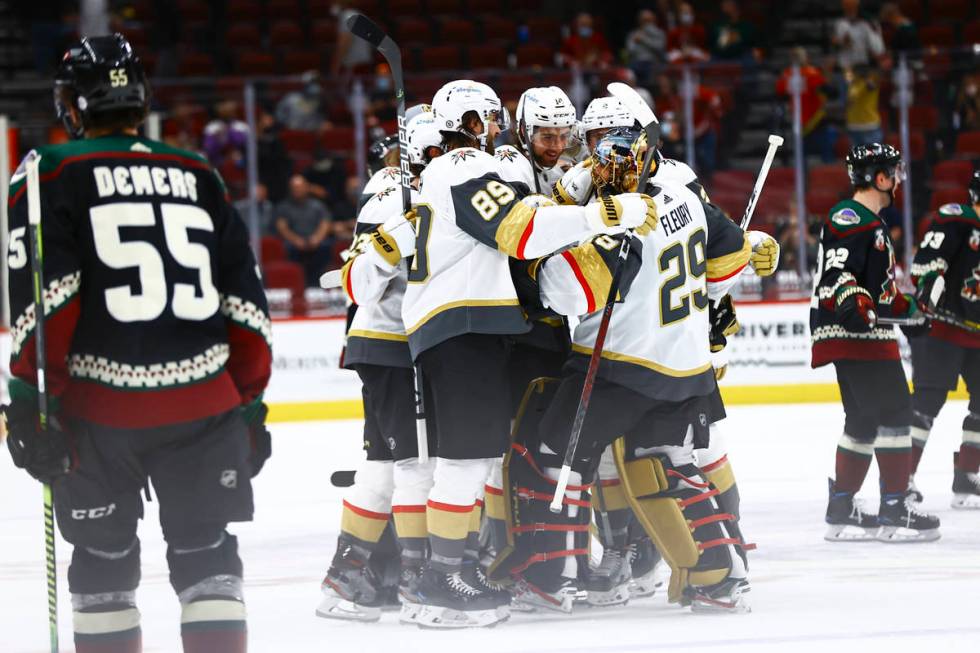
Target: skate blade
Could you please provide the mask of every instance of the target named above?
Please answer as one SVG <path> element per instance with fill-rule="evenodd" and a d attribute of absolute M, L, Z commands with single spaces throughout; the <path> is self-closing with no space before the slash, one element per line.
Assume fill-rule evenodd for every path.
<path fill-rule="evenodd" d="M 490 627 L 509 618 L 509 612 L 506 607 L 486 610 L 478 610 L 464 611 L 429 605 L 422 605 L 417 615 L 415 622 L 419 628 L 428 629 L 452 629 Z"/>
<path fill-rule="evenodd" d="M 627 582 L 608 591 L 599 591 L 589 590 L 587 596 L 587 602 L 590 606 L 597 607 L 607 607 L 621 605 L 625 605 L 630 600 L 630 589 Z"/>
<path fill-rule="evenodd" d="M 563 589 L 553 594 L 535 591 L 529 587 L 515 596 L 511 605 L 518 604 L 529 609 L 523 609 L 517 610 L 531 612 L 539 608 L 568 614 L 572 612 L 576 596 L 576 590 L 572 588 Z"/>
<path fill-rule="evenodd" d="M 955 494 L 951 502 L 951 507 L 960 510 L 980 510 L 980 496 L 973 494 Z"/>
<path fill-rule="evenodd" d="M 877 538 L 879 527 L 872 527 L 868 528 L 852 525 L 848 525 L 830 524 L 824 536 L 825 540 L 831 542 L 844 542 L 873 541 Z"/>
<path fill-rule="evenodd" d="M 702 597 L 700 598 L 695 598 L 691 605 L 691 612 L 698 614 L 747 614 L 752 612 L 751 607 L 741 596 L 733 602 L 707 599 Z"/>
<path fill-rule="evenodd" d="M 422 606 L 418 603 L 403 601 L 399 615 L 399 622 L 403 624 L 413 624 L 417 623 L 418 615 Z"/>
<path fill-rule="evenodd" d="M 375 607 L 363 606 L 336 596 L 325 596 L 316 610 L 316 616 L 323 618 L 352 621 L 369 622 L 379 621 L 381 617 L 381 608 Z"/>
<path fill-rule="evenodd" d="M 940 539 L 940 533 L 938 529 L 919 530 L 901 527 L 889 526 L 882 526 L 877 537 L 878 541 L 889 543 L 910 543 L 934 541 Z"/>
<path fill-rule="evenodd" d="M 659 563 L 650 572 L 632 580 L 629 587 L 631 598 L 635 599 L 640 598 L 646 598 L 654 596 L 658 590 L 662 590 L 669 576 L 669 571 L 665 574 L 660 572 Z"/>

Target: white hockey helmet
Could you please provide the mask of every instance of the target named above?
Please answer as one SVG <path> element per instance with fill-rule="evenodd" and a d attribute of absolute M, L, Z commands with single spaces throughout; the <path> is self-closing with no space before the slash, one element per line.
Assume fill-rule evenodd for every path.
<path fill-rule="evenodd" d="M 633 126 L 635 120 L 632 114 L 618 98 L 612 96 L 593 99 L 589 104 L 581 119 L 582 128 L 586 132 L 596 129 L 605 128 L 624 127 L 628 128 Z"/>
<path fill-rule="evenodd" d="M 406 112 L 405 128 L 409 162 L 414 165 L 426 165 L 429 161 L 425 153 L 430 147 L 442 147 L 442 138 L 437 125 L 436 118 L 431 106 L 427 104 L 420 104 L 409 108 Z"/>
<path fill-rule="evenodd" d="M 574 128 L 576 124 L 576 110 L 566 93 L 557 86 L 537 87 L 528 89 L 520 96 L 517 107 L 518 134 L 521 139 L 530 142 L 533 137 L 535 129 L 541 127 Z"/>
<path fill-rule="evenodd" d="M 471 80 L 462 79 L 450 82 L 442 86 L 434 95 L 432 106 L 439 130 L 445 132 L 458 132 L 471 136 L 475 136 L 466 129 L 463 123 L 463 116 L 470 111 L 475 111 L 483 123 L 484 131 L 480 142 L 484 141 L 491 122 L 496 122 L 502 132 L 509 127 L 509 115 L 494 90 L 488 85 Z"/>

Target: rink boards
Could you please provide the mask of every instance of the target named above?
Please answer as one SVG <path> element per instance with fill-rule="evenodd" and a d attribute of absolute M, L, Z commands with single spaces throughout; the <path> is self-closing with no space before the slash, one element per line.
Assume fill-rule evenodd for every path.
<path fill-rule="evenodd" d="M 829 366 L 814 370 L 810 368 L 810 340 L 807 302 L 795 301 L 776 303 L 739 303 L 738 310 L 741 332 L 729 340 L 727 351 L 729 363 L 727 373 L 721 383 L 722 393 L 728 404 L 801 403 L 835 401 L 839 399 L 833 367 Z M 275 320 L 273 326 L 274 369 L 271 382 L 265 397 L 270 406 L 270 421 L 296 421 L 358 418 L 362 416 L 359 379 L 355 373 L 339 368 L 345 320 L 337 318 L 300 318 Z M 5 369 L 9 358 L 9 334 L 4 333 L 0 339 L 0 357 Z M 903 356 L 909 372 L 907 347 L 903 341 Z M 966 397 L 962 386 L 953 396 Z"/>

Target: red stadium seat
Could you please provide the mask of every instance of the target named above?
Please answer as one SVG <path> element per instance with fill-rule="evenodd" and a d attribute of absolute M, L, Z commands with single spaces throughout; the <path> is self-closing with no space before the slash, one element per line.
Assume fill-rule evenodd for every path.
<path fill-rule="evenodd" d="M 209 3 L 205 3 L 194 0 L 181 0 L 178 5 L 179 12 L 184 22 L 188 23 L 195 22 L 206 22 L 210 14 L 208 6 Z"/>
<path fill-rule="evenodd" d="M 954 22 L 961 23 L 970 18 L 973 10 L 972 4 L 972 0 L 930 0 L 930 16 L 933 21 Z"/>
<path fill-rule="evenodd" d="M 297 23 L 290 21 L 278 21 L 271 26 L 269 30 L 269 45 L 275 47 L 297 47 L 302 45 L 305 41 L 304 35 L 302 30 Z"/>
<path fill-rule="evenodd" d="M 472 69 L 489 68 L 506 68 L 507 64 L 507 52 L 503 47 L 496 45 L 471 45 L 466 50 L 468 67 Z"/>
<path fill-rule="evenodd" d="M 302 13 L 299 4 L 296 0 L 267 0 L 266 5 L 266 15 L 271 19 L 292 21 L 298 23 L 302 20 Z"/>
<path fill-rule="evenodd" d="M 516 37 L 517 29 L 516 23 L 510 19 L 504 18 L 494 14 L 484 15 L 479 17 L 484 41 L 500 40 L 505 41 L 511 41 Z"/>
<path fill-rule="evenodd" d="M 955 153 L 962 158 L 980 157 L 980 131 L 971 131 L 958 134 L 955 146 Z"/>
<path fill-rule="evenodd" d="M 926 47 L 931 46 L 939 48 L 948 48 L 951 44 L 955 43 L 955 34 L 953 28 L 947 25 L 931 25 L 919 28 L 918 34 L 921 45 Z"/>
<path fill-rule="evenodd" d="M 293 302 L 303 298 L 305 287 L 305 277 L 303 269 L 299 264 L 289 261 L 281 260 L 279 261 L 271 261 L 263 265 L 264 282 L 265 288 L 287 289 L 293 293 Z"/>
<path fill-rule="evenodd" d="M 214 62 L 208 54 L 189 52 L 181 55 L 178 67 L 178 74 L 182 77 L 201 77 L 213 75 L 214 70 Z"/>
<path fill-rule="evenodd" d="M 466 8 L 468 12 L 479 13 L 491 13 L 499 11 L 501 4 L 498 0 L 466 0 Z"/>
<path fill-rule="evenodd" d="M 386 8 L 389 16 L 415 16 L 419 14 L 421 9 L 419 0 L 386 0 Z"/>
<path fill-rule="evenodd" d="M 415 18 L 403 18 L 398 20 L 395 26 L 399 44 L 403 46 L 414 43 L 426 45 L 432 40 L 434 35 L 432 25 L 426 20 Z"/>
<path fill-rule="evenodd" d="M 460 9 L 460 0 L 425 0 L 426 8 L 430 15 L 447 14 L 457 13 Z M 468 6 L 464 10 L 470 10 Z M 463 3 L 467 5 L 469 3 Z"/>
<path fill-rule="evenodd" d="M 236 70 L 239 74 L 246 75 L 269 75 L 274 74 L 276 62 L 274 57 L 270 54 L 262 52 L 255 52 L 247 51 L 238 54 L 236 64 Z"/>
<path fill-rule="evenodd" d="M 424 48 L 421 53 L 421 59 L 422 69 L 428 71 L 457 69 L 461 67 L 462 57 L 462 53 L 460 47 L 453 45 L 446 45 Z"/>
<path fill-rule="evenodd" d="M 729 192 L 742 194 L 746 200 L 754 184 L 754 176 L 751 172 L 743 170 L 723 170 L 717 172 L 713 175 L 711 184 L 709 190 L 709 196 L 713 198 L 716 193 L 724 193 Z"/>
<path fill-rule="evenodd" d="M 965 187 L 960 189 L 952 188 L 943 188 L 933 191 L 930 202 L 930 210 L 937 210 L 943 205 L 951 203 L 960 203 L 966 201 L 967 194 Z"/>
<path fill-rule="evenodd" d="M 980 20 L 974 20 L 964 25 L 962 32 L 962 39 L 965 44 L 975 44 L 980 43 Z"/>
<path fill-rule="evenodd" d="M 227 14 L 228 22 L 249 22 L 256 23 L 261 19 L 262 13 L 262 9 L 258 0 L 233 0 L 228 3 Z"/>
<path fill-rule="evenodd" d="M 919 161 L 925 156 L 926 150 L 926 144 L 925 137 L 922 133 L 916 132 L 910 132 L 910 150 L 907 154 L 911 161 Z M 885 142 L 901 150 L 901 142 L 899 134 L 893 132 L 886 135 Z"/>
<path fill-rule="evenodd" d="M 322 61 L 321 54 L 317 51 L 313 50 L 303 49 L 304 50 L 290 51 L 283 54 L 280 69 L 284 74 L 299 74 L 309 71 L 319 71 L 322 67 Z"/>
<path fill-rule="evenodd" d="M 937 163 L 933 168 L 930 186 L 935 189 L 942 188 L 952 188 L 961 189 L 966 188 L 972 177 L 974 165 L 969 161 L 963 160 L 948 160 Z"/>
<path fill-rule="evenodd" d="M 772 167 L 769 172 L 766 183 L 766 192 L 771 188 L 784 188 L 795 189 L 796 172 L 794 167 Z"/>
<path fill-rule="evenodd" d="M 254 48 L 257 44 L 261 42 L 261 36 L 259 30 L 253 23 L 247 22 L 241 22 L 229 25 L 226 34 L 225 44 L 234 49 Z"/>
<path fill-rule="evenodd" d="M 279 138 L 288 152 L 293 153 L 301 153 L 312 154 L 316 145 L 316 139 L 314 134 L 308 131 L 284 129 L 279 132 Z"/>
<path fill-rule="evenodd" d="M 920 0 L 900 0 L 899 4 L 904 14 L 917 24 L 922 24 L 924 16 L 924 11 L 925 3 Z"/>
<path fill-rule="evenodd" d="M 808 175 L 808 188 L 810 191 L 839 193 L 847 192 L 850 188 L 850 182 L 845 168 L 841 163 L 812 166 L 809 170 Z"/>
<path fill-rule="evenodd" d="M 476 42 L 477 38 L 477 31 L 475 23 L 469 20 L 453 17 L 446 17 L 438 21 L 440 42 L 446 44 L 467 44 Z"/>
<path fill-rule="evenodd" d="M 550 68 L 555 66 L 555 48 L 545 45 L 536 44 L 527 44 L 518 46 L 516 52 L 518 65 L 522 67 L 531 66 L 537 66 Z"/>
<path fill-rule="evenodd" d="M 310 29 L 311 41 L 314 46 L 321 47 L 328 44 L 332 44 L 336 42 L 338 35 L 338 29 L 336 21 L 331 19 L 320 19 L 313 22 Z"/>
<path fill-rule="evenodd" d="M 321 138 L 320 143 L 324 149 L 334 152 L 348 152 L 354 147 L 355 135 L 353 127 L 334 127 L 325 131 Z"/>
<path fill-rule="evenodd" d="M 282 240 L 276 236 L 263 236 L 260 243 L 261 255 L 261 262 L 263 266 L 271 262 L 286 260 L 286 249 Z M 247 216 L 241 216 L 247 219 Z"/>
<path fill-rule="evenodd" d="M 835 205 L 842 199 L 842 195 L 838 193 L 821 190 L 811 190 L 806 195 L 806 202 L 807 212 L 812 215 L 825 216 L 829 214 L 831 208 Z"/>
<path fill-rule="evenodd" d="M 548 16 L 531 16 L 526 20 L 526 24 L 529 30 L 531 42 L 542 44 L 553 45 L 557 46 L 561 40 L 561 24 L 558 19 Z"/>
<path fill-rule="evenodd" d="M 911 130 L 929 133 L 935 132 L 938 128 L 939 124 L 939 114 L 938 110 L 935 106 L 925 105 L 912 105 L 909 110 L 909 125 Z"/>

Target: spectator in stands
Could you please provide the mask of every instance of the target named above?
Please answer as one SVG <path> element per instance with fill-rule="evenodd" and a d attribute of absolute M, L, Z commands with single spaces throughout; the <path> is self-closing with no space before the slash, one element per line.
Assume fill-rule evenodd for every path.
<path fill-rule="evenodd" d="M 607 68 L 614 59 L 610 47 L 603 34 L 595 29 L 593 17 L 588 13 L 582 12 L 577 15 L 571 33 L 562 43 L 560 53 L 565 65 L 576 65 L 588 68 Z"/>
<path fill-rule="evenodd" d="M 845 71 L 845 80 L 847 84 L 846 111 L 845 109 L 846 126 L 852 146 L 882 142 L 883 136 L 879 107 L 880 81 L 876 67 L 869 65 L 861 65 Z"/>
<path fill-rule="evenodd" d="M 326 205 L 330 210 L 332 214 L 337 215 L 339 210 L 346 208 L 344 201 L 345 187 L 347 176 L 343 159 L 335 157 L 319 146 L 315 149 L 312 163 L 304 170 L 302 174 L 309 184 L 310 193 Z"/>
<path fill-rule="evenodd" d="M 879 19 L 883 27 L 883 31 L 886 37 L 886 44 L 893 53 L 916 53 L 920 48 L 917 30 L 914 22 L 905 15 L 897 3 L 893 2 L 887 2 L 880 8 Z"/>
<path fill-rule="evenodd" d="M 657 24 L 656 14 L 648 8 L 640 11 L 637 17 L 637 27 L 627 35 L 626 45 L 627 63 L 641 85 L 647 85 L 655 72 L 660 70 L 666 64 L 666 34 Z"/>
<path fill-rule="evenodd" d="M 844 16 L 836 21 L 831 38 L 831 42 L 838 54 L 838 62 L 841 68 L 845 70 L 861 65 L 868 65 L 884 52 L 884 46 L 879 26 L 860 15 L 860 0 L 840 0 Z"/>
<path fill-rule="evenodd" d="M 705 31 L 703 26 L 695 22 L 695 13 L 692 5 L 687 2 L 683 2 L 678 5 L 678 25 L 669 31 L 667 42 L 669 63 L 694 63 L 707 61 L 709 56 L 705 49 Z"/>
<path fill-rule="evenodd" d="M 275 115 L 278 122 L 284 127 L 291 130 L 316 131 L 320 130 L 323 126 L 325 119 L 323 108 L 323 95 L 320 74 L 316 71 L 308 71 L 302 75 L 302 88 L 286 94 L 278 103 L 275 110 Z"/>
<path fill-rule="evenodd" d="M 279 135 L 279 129 L 273 114 L 269 111 L 261 111 L 258 120 L 258 134 L 257 139 L 258 161 L 258 171 L 259 179 L 267 186 L 269 198 L 273 203 L 278 203 L 286 196 L 290 177 L 293 165 L 290 157 Z"/>
<path fill-rule="evenodd" d="M 664 26 L 668 33 L 679 25 L 679 13 L 680 5 L 683 4 L 680 0 L 657 0 L 657 12 L 661 18 Z"/>
<path fill-rule="evenodd" d="M 723 107 L 720 95 L 712 89 L 701 84 L 698 75 L 694 74 L 694 85 L 695 83 L 693 109 L 696 167 L 700 176 L 709 182 L 716 165 L 718 141 L 720 126 L 723 113 Z"/>
<path fill-rule="evenodd" d="M 44 2 L 19 2 L 11 3 L 23 26 L 29 33 L 35 71 L 44 78 L 50 77 L 60 57 L 63 53 L 66 42 L 74 30 L 64 19 L 65 14 L 73 9 L 77 12 L 78 4 L 64 0 L 52 0 Z"/>
<path fill-rule="evenodd" d="M 375 68 L 374 85 L 369 94 L 369 110 L 368 125 L 373 126 L 387 122 L 395 121 L 397 117 L 397 102 L 393 90 L 394 84 L 389 66 L 385 63 L 380 63 Z"/>
<path fill-rule="evenodd" d="M 330 221 L 332 216 L 322 203 L 310 195 L 309 186 L 303 175 L 294 175 L 289 182 L 289 197 L 278 204 L 275 213 L 276 230 L 286 243 L 290 259 L 303 265 L 308 286 L 317 286 L 319 277 L 329 263 L 332 242 L 330 237 L 333 230 Z"/>
<path fill-rule="evenodd" d="M 801 90 L 801 117 L 804 139 L 804 150 L 807 155 L 818 155 L 823 163 L 831 163 L 834 159 L 834 148 L 837 132 L 827 119 L 826 105 L 828 96 L 836 95 L 836 89 L 820 69 L 810 64 L 808 54 L 804 47 L 795 47 L 790 54 L 793 64 L 798 65 L 803 86 Z M 785 69 L 776 84 L 776 91 L 778 95 L 787 99 L 788 105 L 787 114 L 792 121 L 792 105 L 791 82 L 793 65 Z"/>
<path fill-rule="evenodd" d="M 681 100 L 669 75 L 661 73 L 656 80 L 656 100 L 653 106 L 661 126 L 661 145 L 660 150 L 666 158 L 684 159 L 684 136 L 681 123 L 682 113 Z"/>
<path fill-rule="evenodd" d="M 741 18 L 739 5 L 735 0 L 724 0 L 720 7 L 724 18 L 712 26 L 710 42 L 712 57 L 717 60 L 732 61 L 738 61 L 751 65 L 756 61 L 757 55 L 756 49 L 757 41 L 756 27 L 752 23 Z"/>
<path fill-rule="evenodd" d="M 373 59 L 373 52 L 371 46 L 362 39 L 354 37 L 346 27 L 347 19 L 357 13 L 356 9 L 349 7 L 351 3 L 345 0 L 335 1 L 331 8 L 331 13 L 337 17 L 337 40 L 330 66 L 331 75 L 343 74 L 348 77 L 356 67 L 370 64 Z"/>
<path fill-rule="evenodd" d="M 956 102 L 953 117 L 953 127 L 958 131 L 973 131 L 980 130 L 980 74 L 976 73 L 964 75 L 956 96 Z"/>
<path fill-rule="evenodd" d="M 238 164 L 244 161 L 246 145 L 248 136 L 248 125 L 238 118 L 239 108 L 238 103 L 233 100 L 223 100 L 216 105 L 214 111 L 216 117 L 204 126 L 202 147 L 208 158 L 214 167 L 221 168 L 226 162 Z"/>
<path fill-rule="evenodd" d="M 260 182 L 256 184 L 255 191 L 256 199 L 255 204 L 258 210 L 258 223 L 261 235 L 275 235 L 276 233 L 274 226 L 275 214 L 274 205 L 268 198 L 268 190 L 265 184 Z M 247 197 L 234 202 L 234 206 L 245 223 L 250 226 L 250 209 L 252 205 L 252 200 Z"/>

